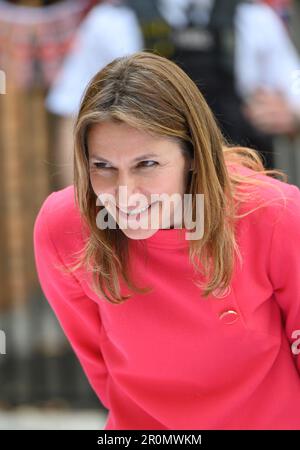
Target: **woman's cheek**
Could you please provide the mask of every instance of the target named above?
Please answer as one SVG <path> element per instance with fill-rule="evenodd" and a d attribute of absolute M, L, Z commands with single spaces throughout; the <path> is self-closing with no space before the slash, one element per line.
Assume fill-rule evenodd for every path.
<path fill-rule="evenodd" d="M 91 175 L 90 177 L 90 181 L 94 192 L 96 193 L 100 191 L 101 191 L 101 185 L 97 179 L 97 178 Z"/>
<path fill-rule="evenodd" d="M 90 173 L 90 181 L 94 191 L 97 192 L 102 192 L 112 187 L 113 183 L 113 181 L 96 173 Z"/>

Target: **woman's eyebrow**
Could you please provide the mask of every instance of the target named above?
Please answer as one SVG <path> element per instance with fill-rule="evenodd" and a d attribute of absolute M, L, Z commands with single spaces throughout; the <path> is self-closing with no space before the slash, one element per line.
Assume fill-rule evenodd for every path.
<path fill-rule="evenodd" d="M 153 157 L 159 157 L 159 155 L 153 153 L 150 153 L 137 157 L 132 160 L 132 162 L 136 162 L 141 160 Z M 98 155 L 91 154 L 89 157 L 91 159 L 95 159 L 103 161 L 107 163 L 113 164 L 112 162 Z"/>

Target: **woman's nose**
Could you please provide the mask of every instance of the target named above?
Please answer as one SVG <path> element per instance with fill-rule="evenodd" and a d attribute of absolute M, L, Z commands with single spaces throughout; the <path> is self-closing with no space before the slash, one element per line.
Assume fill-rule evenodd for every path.
<path fill-rule="evenodd" d="M 136 184 L 133 176 L 129 175 L 125 173 L 126 174 L 120 174 L 118 178 L 116 191 L 117 199 L 117 203 L 126 207 L 127 206 L 133 205 L 133 203 L 132 198 L 130 201 L 130 197 L 136 194 Z"/>

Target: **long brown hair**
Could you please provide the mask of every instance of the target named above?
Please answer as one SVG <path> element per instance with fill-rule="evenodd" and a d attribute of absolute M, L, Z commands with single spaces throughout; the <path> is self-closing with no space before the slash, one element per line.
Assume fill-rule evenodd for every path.
<path fill-rule="evenodd" d="M 237 205 L 247 197 L 248 189 L 244 187 L 267 182 L 228 170 L 230 163 L 243 165 L 255 171 L 271 176 L 276 174 L 286 180 L 286 175 L 278 170 L 265 170 L 261 157 L 257 151 L 247 148 L 230 146 L 225 140 L 207 103 L 196 85 L 178 65 L 167 59 L 154 53 L 142 51 L 126 56 L 117 58 L 107 65 L 92 78 L 84 93 L 74 129 L 74 186 L 76 203 L 88 227 L 90 233 L 77 263 L 68 269 L 75 270 L 82 266 L 93 273 L 93 289 L 102 297 L 113 303 L 120 303 L 131 297 L 122 295 L 120 291 L 119 276 L 123 278 L 130 289 L 135 292 L 142 293 L 149 292 L 149 288 L 137 287 L 134 283 L 129 267 L 128 252 L 128 239 L 120 228 L 102 230 L 97 227 L 96 218 L 99 206 L 96 206 L 96 195 L 91 186 L 88 159 L 87 136 L 91 126 L 105 120 L 119 121 L 154 134 L 174 139 L 181 144 L 183 150 L 190 153 L 194 160 L 194 169 L 189 184 L 187 193 L 193 194 L 193 217 L 195 217 L 194 194 L 204 194 L 204 207 L 205 229 L 204 236 L 198 240 L 189 240 L 189 260 L 205 279 L 205 284 L 199 283 L 205 297 L 217 289 L 225 289 L 230 283 L 236 255 L 241 260 L 235 234 L 235 221 L 242 216 L 237 214 Z M 202 267 L 197 261 L 201 261 Z"/>

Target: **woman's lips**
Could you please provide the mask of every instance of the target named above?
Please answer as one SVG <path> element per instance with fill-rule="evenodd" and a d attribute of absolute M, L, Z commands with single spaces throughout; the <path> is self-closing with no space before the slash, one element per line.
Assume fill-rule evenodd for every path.
<path fill-rule="evenodd" d="M 143 210 L 138 212 L 135 214 L 129 214 L 127 213 L 123 210 L 118 207 L 117 208 L 118 211 L 121 216 L 128 218 L 139 218 L 139 216 L 146 212 L 151 208 L 152 204 L 150 204 L 147 208 Z M 130 210 L 133 211 L 134 211 L 134 209 Z M 131 211 L 129 210 L 128 210 L 129 212 Z"/>

